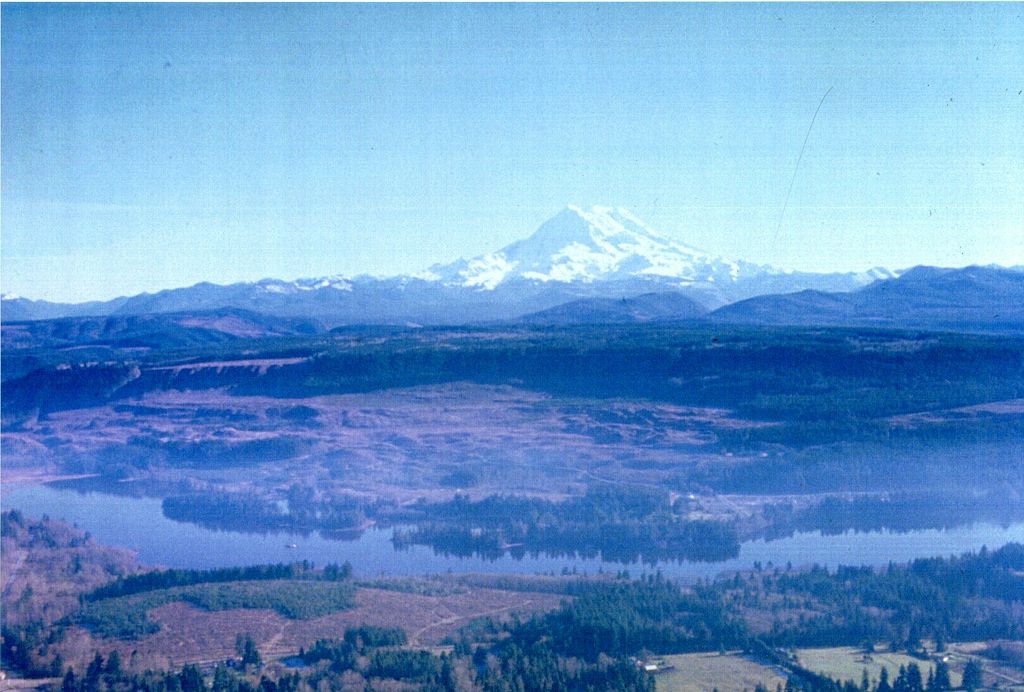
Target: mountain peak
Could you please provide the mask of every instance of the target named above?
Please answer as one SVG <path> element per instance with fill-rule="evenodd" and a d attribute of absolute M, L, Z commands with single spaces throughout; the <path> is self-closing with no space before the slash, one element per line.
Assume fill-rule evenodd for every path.
<path fill-rule="evenodd" d="M 544 223 L 530 236 L 489 254 L 432 268 L 432 272 L 448 284 L 488 290 L 513 279 L 534 282 L 587 283 L 600 280 L 656 279 L 680 286 L 706 281 L 735 281 L 743 269 L 740 264 L 715 257 L 662 235 L 625 209 L 602 206 L 583 207 L 570 205 Z"/>
<path fill-rule="evenodd" d="M 624 234 L 635 234 L 666 242 L 672 241 L 643 222 L 626 208 L 594 205 L 588 210 L 576 205 L 568 205 L 561 214 L 555 217 L 551 221 L 558 219 L 564 215 L 575 216 L 582 220 L 588 227 L 592 233 L 602 237 L 612 237 Z"/>

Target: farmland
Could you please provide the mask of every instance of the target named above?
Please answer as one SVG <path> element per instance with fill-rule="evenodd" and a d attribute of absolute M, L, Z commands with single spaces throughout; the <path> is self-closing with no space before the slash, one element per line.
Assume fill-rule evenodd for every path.
<path fill-rule="evenodd" d="M 865 653 L 863 649 L 852 647 L 836 647 L 815 649 L 799 649 L 795 651 L 799 664 L 810 670 L 836 679 L 860 681 L 865 670 L 874 685 L 878 681 L 883 667 L 888 670 L 889 679 L 894 680 L 900 668 L 913 664 L 918 665 L 926 678 L 935 670 L 934 662 L 912 657 L 904 653 L 888 651 L 880 648 L 872 653 Z M 955 686 L 959 686 L 960 678 L 958 671 L 952 671 L 950 676 Z"/>
<path fill-rule="evenodd" d="M 754 661 L 738 652 L 723 653 L 705 653 L 670 655 L 662 657 L 666 667 L 664 671 L 655 674 L 656 691 L 661 692 L 712 692 L 716 690 L 753 690 L 758 684 L 769 690 L 775 690 L 777 685 L 786 683 L 786 676 L 777 669 Z"/>

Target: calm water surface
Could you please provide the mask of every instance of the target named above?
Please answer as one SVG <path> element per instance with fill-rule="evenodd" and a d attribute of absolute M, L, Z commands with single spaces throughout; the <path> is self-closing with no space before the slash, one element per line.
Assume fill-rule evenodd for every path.
<path fill-rule="evenodd" d="M 716 563 L 669 561 L 651 564 L 627 564 L 602 560 L 531 554 L 519 559 L 507 555 L 496 560 L 444 556 L 423 545 L 396 551 L 391 542 L 391 529 L 370 529 L 354 540 L 334 540 L 316 533 L 305 535 L 278 533 L 265 535 L 213 530 L 168 519 L 162 514 L 161 499 L 124 497 L 96 492 L 84 493 L 42 485 L 4 486 L 2 509 L 18 509 L 31 516 L 49 515 L 88 530 L 99 543 L 133 549 L 144 564 L 189 568 L 208 568 L 307 560 L 318 564 L 350 562 L 359 576 L 404 576 L 456 572 L 539 573 L 560 572 L 564 569 L 590 573 L 628 569 L 633 575 L 660 569 L 664 574 L 687 581 L 714 576 L 724 571 L 753 568 L 754 563 L 802 566 L 816 563 L 833 567 L 839 564 L 876 565 L 965 552 L 986 546 L 993 550 L 1009 542 L 1024 542 L 1024 522 L 1017 521 L 1001 525 L 981 522 L 950 529 L 929 529 L 902 533 L 878 531 L 823 536 L 820 532 L 805 532 L 773 541 L 757 540 L 743 543 L 738 558 Z"/>

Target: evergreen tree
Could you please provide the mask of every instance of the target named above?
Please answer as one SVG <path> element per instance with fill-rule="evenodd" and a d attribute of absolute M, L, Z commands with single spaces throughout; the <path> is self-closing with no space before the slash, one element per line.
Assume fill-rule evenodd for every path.
<path fill-rule="evenodd" d="M 193 665 L 186 665 L 182 670 L 180 676 L 180 685 L 182 692 L 205 692 L 205 684 L 202 676 L 197 667 Z"/>
<path fill-rule="evenodd" d="M 928 692 L 937 692 L 951 689 L 952 687 L 950 679 L 948 665 L 942 661 L 938 661 L 935 665 L 934 671 L 930 677 L 928 688 Z"/>
<path fill-rule="evenodd" d="M 907 667 L 906 671 L 907 683 L 907 689 L 911 692 L 923 692 L 924 688 L 923 680 L 919 666 L 915 663 L 910 663 Z"/>
<path fill-rule="evenodd" d="M 223 664 L 218 664 L 214 672 L 212 687 L 212 692 L 239 692 L 239 688 L 238 679 L 230 673 Z"/>
<path fill-rule="evenodd" d="M 121 664 L 119 652 L 116 650 L 111 651 L 108 657 L 105 669 L 106 674 L 112 678 L 116 678 L 120 676 L 122 671 L 121 668 Z"/>
<path fill-rule="evenodd" d="M 251 635 L 247 633 L 244 635 L 240 634 L 236 635 L 235 648 L 236 652 L 240 659 L 243 667 L 253 666 L 257 667 L 262 664 L 262 659 Z"/>
<path fill-rule="evenodd" d="M 876 692 L 892 692 L 892 688 L 889 681 L 889 676 L 888 669 L 883 666 L 880 672 L 879 682 L 876 688 Z"/>
<path fill-rule="evenodd" d="M 181 681 L 178 675 L 168 672 L 164 677 L 164 687 L 166 692 L 182 692 Z"/>
<path fill-rule="evenodd" d="M 907 678 L 907 670 L 904 665 L 900 665 L 897 675 L 893 683 L 892 690 L 895 692 L 910 692 L 910 689 Z"/>
<path fill-rule="evenodd" d="M 91 688 L 95 688 L 104 667 L 104 659 L 98 651 L 86 669 L 85 684 Z"/>
<path fill-rule="evenodd" d="M 454 692 L 457 688 L 454 671 L 452 666 L 450 657 L 446 655 L 441 655 L 442 663 L 439 678 L 439 685 L 444 690 Z"/>
<path fill-rule="evenodd" d="M 982 685 L 982 669 L 976 661 L 972 660 L 965 665 L 962 682 L 962 687 L 968 691 L 972 691 L 978 688 Z"/>

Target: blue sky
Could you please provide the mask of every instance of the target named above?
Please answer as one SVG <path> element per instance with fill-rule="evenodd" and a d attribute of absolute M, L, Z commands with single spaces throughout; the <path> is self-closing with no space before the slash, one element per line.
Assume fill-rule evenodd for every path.
<path fill-rule="evenodd" d="M 526 235 L 567 204 L 624 206 L 668 235 L 720 255 L 817 271 L 920 264 L 1024 263 L 1024 4 L 842 5 L 5 5 L 2 9 L 2 232 L 0 246 L 3 290 L 35 298 L 84 300 L 210 281 L 416 271 L 437 262 L 486 252 Z M 783 203 L 814 109 L 830 87 L 807 144 L 780 228 Z"/>

